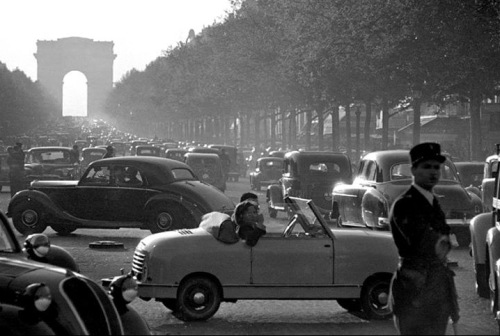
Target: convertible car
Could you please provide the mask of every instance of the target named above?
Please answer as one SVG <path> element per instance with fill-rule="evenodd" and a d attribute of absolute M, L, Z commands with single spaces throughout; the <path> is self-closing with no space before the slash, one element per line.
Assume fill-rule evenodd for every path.
<path fill-rule="evenodd" d="M 364 156 L 360 163 L 358 173 L 352 184 L 339 184 L 333 190 L 331 219 L 336 220 L 339 227 L 346 226 L 362 227 L 379 230 L 389 230 L 388 216 L 391 205 L 398 196 L 411 186 L 412 181 L 411 166 L 409 160 L 409 150 L 388 150 L 372 152 Z M 447 159 L 442 166 L 441 179 L 434 191 L 437 195 L 442 208 L 445 213 L 447 221 L 456 237 L 460 246 L 468 246 L 471 241 L 469 225 L 472 218 L 483 211 L 482 202 L 479 196 L 463 188 L 458 176 L 456 168 L 451 160 Z"/>
<path fill-rule="evenodd" d="M 269 232 L 262 236 L 253 248 L 241 240 L 230 243 L 220 240 L 221 222 L 224 218 L 201 224 L 197 229 L 184 229 L 151 235 L 141 240 L 137 246 L 133 257 L 131 274 L 137 278 L 139 285 L 139 297 L 145 300 L 155 299 L 171 310 L 176 317 L 182 320 L 207 320 L 218 311 L 221 302 L 235 302 L 239 300 L 292 300 L 336 299 L 341 306 L 351 311 L 358 311 L 368 319 L 386 319 L 392 314 L 388 308 L 388 295 L 391 278 L 398 265 L 398 254 L 390 233 L 361 230 L 337 229 L 332 231 L 311 199 L 288 197 L 284 200 L 294 214 L 283 232 Z"/>
<path fill-rule="evenodd" d="M 21 234 L 42 233 L 49 224 L 59 234 L 69 234 L 79 228 L 94 228 L 117 229 L 122 227 L 148 229 L 153 233 L 182 228 L 193 228 L 197 226 L 203 214 L 213 211 L 232 212 L 235 204 L 218 189 L 197 179 L 189 166 L 180 162 L 163 158 L 140 156 L 124 156 L 98 160 L 91 163 L 79 181 L 33 181 L 29 188 L 18 193 L 9 202 L 7 215 L 12 218 L 15 227 Z M 124 172 L 134 172 L 133 176 L 128 176 L 127 180 L 135 183 L 125 184 L 120 178 Z"/>
<path fill-rule="evenodd" d="M 121 335 L 125 334 L 134 335 L 151 334 L 146 321 L 128 304 L 137 297 L 137 283 L 130 275 L 122 275 L 113 279 L 109 294 L 101 286 L 90 279 L 78 273 L 78 266 L 70 254 L 60 247 L 51 244 L 47 236 L 43 234 L 36 234 L 26 237 L 23 249 L 19 243 L 5 215 L 0 211 L 0 293 L 0 329 L 4 335 Z"/>

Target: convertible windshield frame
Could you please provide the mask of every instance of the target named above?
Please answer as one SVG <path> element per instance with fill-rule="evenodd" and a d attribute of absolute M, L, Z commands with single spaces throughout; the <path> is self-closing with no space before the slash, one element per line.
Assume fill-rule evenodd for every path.
<path fill-rule="evenodd" d="M 307 222 L 299 221 L 305 233 L 312 233 L 317 231 L 317 227 L 320 226 L 327 235 L 332 239 L 334 238 L 333 234 L 329 226 L 322 215 L 318 207 L 314 204 L 313 200 L 288 196 L 284 198 L 284 199 L 288 206 L 295 215 L 299 215 L 303 217 Z"/>

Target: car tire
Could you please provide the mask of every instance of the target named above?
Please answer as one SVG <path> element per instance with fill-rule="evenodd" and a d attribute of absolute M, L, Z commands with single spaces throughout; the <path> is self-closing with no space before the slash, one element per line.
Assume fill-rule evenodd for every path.
<path fill-rule="evenodd" d="M 206 277 L 191 277 L 181 284 L 178 291 L 177 304 L 178 309 L 174 314 L 178 319 L 185 321 L 197 321 L 206 320 L 213 316 L 219 309 L 221 301 L 221 293 L 217 284 L 213 281 Z"/>
<path fill-rule="evenodd" d="M 489 293 L 490 305 L 490 310 L 496 317 L 496 315 L 498 308 L 498 304 L 497 300 L 498 296 L 497 279 L 496 275 L 494 272 L 492 278 L 493 283 L 489 286 L 490 294 Z"/>
<path fill-rule="evenodd" d="M 162 299 L 161 302 L 166 308 L 173 312 L 175 312 L 178 310 L 177 307 L 177 300 L 175 299 Z"/>
<path fill-rule="evenodd" d="M 475 264 L 476 289 L 476 293 L 477 293 L 479 297 L 485 298 L 489 298 L 489 281 L 488 283 L 489 276 L 489 272 L 488 268 L 486 264 Z"/>
<path fill-rule="evenodd" d="M 277 212 L 278 212 L 277 210 L 272 208 L 273 207 L 269 207 L 268 210 L 269 216 L 272 218 L 276 218 L 277 216 Z"/>
<path fill-rule="evenodd" d="M 65 225 L 57 224 L 52 224 L 51 227 L 58 235 L 63 236 L 67 236 L 74 232 L 77 228 L 75 227 Z"/>
<path fill-rule="evenodd" d="M 27 235 L 35 233 L 42 233 L 46 229 L 47 225 L 43 222 L 42 215 L 42 208 L 36 203 L 25 200 L 20 202 L 14 207 L 13 212 L 13 224 L 17 231 L 24 235 Z"/>
<path fill-rule="evenodd" d="M 391 317 L 392 313 L 389 307 L 389 293 L 390 289 L 391 275 L 380 275 L 376 276 L 372 276 L 366 280 L 362 288 L 360 302 L 365 318 L 369 320 L 383 320 Z"/>
<path fill-rule="evenodd" d="M 179 204 L 170 202 L 172 203 L 161 204 L 154 207 L 150 213 L 149 218 L 149 228 L 152 233 L 157 233 L 161 232 L 170 231 L 182 228 L 190 228 L 194 226 L 189 223 L 192 218 L 186 210 Z M 194 222 L 194 218 L 192 221 Z"/>
<path fill-rule="evenodd" d="M 344 309 L 350 312 L 358 312 L 362 310 L 361 303 L 359 299 L 336 299 L 337 303 Z"/>

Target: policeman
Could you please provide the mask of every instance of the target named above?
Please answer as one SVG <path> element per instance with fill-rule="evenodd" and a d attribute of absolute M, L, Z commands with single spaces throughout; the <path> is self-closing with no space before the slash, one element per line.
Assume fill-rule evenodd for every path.
<path fill-rule="evenodd" d="M 390 302 L 394 314 L 396 327 L 402 335 L 445 335 L 448 322 L 451 316 L 455 327 L 459 317 L 459 313 L 456 290 L 453 277 L 454 273 L 449 268 L 447 262 L 447 255 L 451 248 L 450 237 L 450 227 L 446 222 L 445 215 L 440 207 L 437 195 L 433 194 L 433 189 L 440 179 L 441 167 L 445 160 L 438 143 L 422 143 L 413 147 L 410 151 L 411 173 L 413 177 L 413 182 L 410 188 L 395 201 L 390 211 L 389 220 L 394 241 L 397 247 L 400 258 L 400 263 L 391 283 Z"/>

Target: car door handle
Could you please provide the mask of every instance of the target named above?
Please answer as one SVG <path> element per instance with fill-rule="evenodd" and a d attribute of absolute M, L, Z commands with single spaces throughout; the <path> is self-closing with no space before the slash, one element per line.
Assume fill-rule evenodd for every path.
<path fill-rule="evenodd" d="M 330 248 L 332 246 L 329 244 L 325 244 L 324 247 Z"/>

